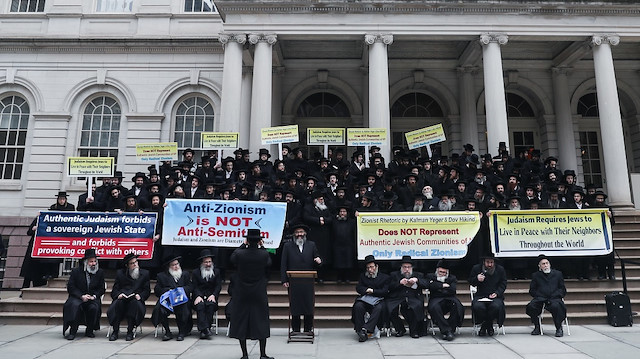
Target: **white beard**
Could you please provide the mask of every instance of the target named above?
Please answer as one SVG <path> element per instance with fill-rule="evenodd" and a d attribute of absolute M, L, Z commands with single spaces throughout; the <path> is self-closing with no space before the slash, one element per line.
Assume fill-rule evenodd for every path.
<path fill-rule="evenodd" d="M 543 273 L 548 274 L 551 272 L 551 268 L 549 267 L 550 268 L 542 269 L 542 271 Z"/>
<path fill-rule="evenodd" d="M 140 277 L 140 273 L 139 268 L 134 268 L 133 270 L 129 270 L 129 275 L 130 275 L 132 279 L 136 280 Z"/>
<path fill-rule="evenodd" d="M 99 268 L 99 264 L 97 262 L 93 269 L 89 266 L 88 265 L 86 261 L 85 260 L 84 267 L 85 271 L 91 274 L 96 274 Z"/>
<path fill-rule="evenodd" d="M 374 272 L 375 273 L 371 273 L 368 271 L 365 272 L 365 276 L 368 278 L 372 278 L 373 279 L 377 277 L 378 273 L 378 268 L 376 268 Z"/>
<path fill-rule="evenodd" d="M 412 278 L 413 274 L 413 272 L 411 269 L 410 271 L 403 273 L 401 273 L 404 278 L 408 278 L 406 279 Z"/>
<path fill-rule="evenodd" d="M 296 245 L 300 246 L 304 245 L 304 244 L 306 241 L 306 236 L 304 237 L 295 239 L 295 241 Z"/>
<path fill-rule="evenodd" d="M 448 276 L 437 276 L 437 281 L 444 283 L 446 280 Z"/>
<path fill-rule="evenodd" d="M 449 200 L 446 202 L 441 201 L 438 203 L 438 207 L 440 211 L 450 211 L 452 208 L 452 204 L 450 200 Z"/>
<path fill-rule="evenodd" d="M 207 268 L 202 265 L 201 265 L 200 269 L 201 271 L 202 279 L 207 280 L 208 280 L 213 277 L 214 277 L 214 269 L 212 265 L 210 268 Z"/>
<path fill-rule="evenodd" d="M 413 208 L 413 212 L 418 212 L 423 210 L 423 206 L 421 205 L 414 205 Z"/>
<path fill-rule="evenodd" d="M 519 205 L 515 206 L 510 206 L 509 209 L 512 210 L 521 210 L 521 206 Z"/>
<path fill-rule="evenodd" d="M 168 270 L 170 275 L 171 275 L 176 282 L 179 280 L 183 273 L 181 268 L 175 271 L 171 269 Z"/>
<path fill-rule="evenodd" d="M 327 205 L 319 202 L 316 202 L 315 205 L 316 208 L 322 211 L 327 210 Z"/>

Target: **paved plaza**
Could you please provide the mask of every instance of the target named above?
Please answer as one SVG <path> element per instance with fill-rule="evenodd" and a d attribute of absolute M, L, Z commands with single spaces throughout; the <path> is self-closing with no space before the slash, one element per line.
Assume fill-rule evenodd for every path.
<path fill-rule="evenodd" d="M 475 337 L 470 328 L 464 328 L 454 341 L 449 342 L 430 336 L 414 339 L 407 336 L 401 338 L 384 337 L 359 343 L 353 329 L 318 329 L 315 343 L 286 343 L 286 330 L 281 328 L 272 329 L 272 336 L 268 342 L 268 354 L 278 359 L 293 358 L 314 358 L 325 359 L 358 358 L 374 359 L 385 358 L 399 359 L 408 358 L 543 358 L 547 359 L 556 358 L 568 359 L 579 358 L 640 358 L 640 326 L 615 328 L 607 325 L 571 326 L 571 335 L 555 339 L 552 324 L 546 324 L 545 336 L 530 336 L 531 327 L 506 327 L 508 334 L 491 337 Z M 82 326 L 75 341 L 63 340 L 60 326 L 2 325 L 0 329 L 0 357 L 5 358 L 54 358 L 69 359 L 92 358 L 143 359 L 147 358 L 160 359 L 186 358 L 191 359 L 214 359 L 240 358 L 241 353 L 236 340 L 226 337 L 226 328 L 221 328 L 218 335 L 209 340 L 200 340 L 197 335 L 187 336 L 183 342 L 172 341 L 164 342 L 154 336 L 153 327 L 144 327 L 142 334 L 130 343 L 122 339 L 110 343 L 106 337 L 106 327 L 96 333 L 96 339 L 84 338 Z M 250 358 L 259 358 L 258 342 L 250 342 Z"/>

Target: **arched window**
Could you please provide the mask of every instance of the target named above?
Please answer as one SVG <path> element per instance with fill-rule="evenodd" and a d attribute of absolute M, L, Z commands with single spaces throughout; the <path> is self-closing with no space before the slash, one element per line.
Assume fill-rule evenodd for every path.
<path fill-rule="evenodd" d="M 597 101 L 597 95 L 595 92 L 583 96 L 579 99 L 577 109 L 577 113 L 585 117 L 598 117 L 599 113 Z"/>
<path fill-rule="evenodd" d="M 179 104 L 176 112 L 174 136 L 179 148 L 201 148 L 201 132 L 212 132 L 214 128 L 214 111 L 210 102 L 205 98 L 197 96 L 192 96 L 184 100 Z"/>
<path fill-rule="evenodd" d="M 516 94 L 511 93 L 507 93 L 506 99 L 507 107 L 507 114 L 509 118 L 518 117 L 534 117 L 535 115 L 533 109 L 529 103 L 525 99 L 520 96 Z"/>
<path fill-rule="evenodd" d="M 401 97 L 395 102 L 391 108 L 391 117 L 443 117 L 443 112 L 439 104 L 431 97 L 422 93 L 415 92 L 406 94 Z"/>
<path fill-rule="evenodd" d="M 26 143 L 28 124 L 30 113 L 29 106 L 24 98 L 17 96 L 8 96 L 0 100 L 0 179 L 21 179 Z"/>
<path fill-rule="evenodd" d="M 350 117 L 350 112 L 344 101 L 339 97 L 333 94 L 326 92 L 321 92 L 310 95 L 300 103 L 297 112 L 297 117 Z"/>
<path fill-rule="evenodd" d="M 120 130 L 121 114 L 121 109 L 119 104 L 114 98 L 106 96 L 99 96 L 88 103 L 84 109 L 82 122 L 81 141 L 79 151 L 79 155 L 85 157 L 113 157 L 117 162 Z"/>

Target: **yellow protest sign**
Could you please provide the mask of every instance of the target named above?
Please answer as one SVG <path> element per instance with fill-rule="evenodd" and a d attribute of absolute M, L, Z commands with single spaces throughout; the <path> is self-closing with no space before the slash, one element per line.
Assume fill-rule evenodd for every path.
<path fill-rule="evenodd" d="M 266 128 L 261 128 L 261 141 L 262 145 L 266 145 L 283 143 L 298 142 L 299 140 L 298 125 L 289 125 L 287 126 L 282 126 Z"/>
<path fill-rule="evenodd" d="M 237 149 L 239 146 L 239 133 L 235 132 L 201 132 L 201 143 L 202 149 Z"/>
<path fill-rule="evenodd" d="M 446 137 L 441 123 L 436 125 L 427 127 L 409 132 L 405 133 L 405 138 L 406 138 L 409 149 L 414 149 L 430 145 L 436 143 L 446 141 Z"/>
<path fill-rule="evenodd" d="M 462 258 L 467 255 L 468 247 L 480 228 L 480 217 L 479 212 L 369 212 L 359 213 L 357 220 L 357 237 L 358 259 L 364 259 L 366 255 L 373 255 L 376 259 L 395 260 L 400 259 L 405 255 L 409 255 L 414 259 Z"/>
<path fill-rule="evenodd" d="M 307 128 L 307 145 L 345 145 L 345 128 Z"/>
<path fill-rule="evenodd" d="M 136 159 L 141 162 L 150 162 L 167 161 L 178 160 L 178 146 L 177 142 L 172 142 L 168 143 L 146 143 L 136 144 Z"/>
<path fill-rule="evenodd" d="M 112 177 L 114 174 L 114 157 L 68 157 L 68 177 L 84 177 L 93 176 Z"/>
<path fill-rule="evenodd" d="M 506 210 L 492 211 L 489 220 L 492 249 L 497 257 L 532 257 L 543 253 L 549 256 L 568 256 L 603 255 L 612 252 L 612 239 L 610 223 L 607 213 L 607 209 L 594 209 L 572 210 L 530 210 L 510 211 Z"/>
<path fill-rule="evenodd" d="M 347 128 L 347 146 L 379 146 L 387 144 L 387 130 L 384 128 Z"/>

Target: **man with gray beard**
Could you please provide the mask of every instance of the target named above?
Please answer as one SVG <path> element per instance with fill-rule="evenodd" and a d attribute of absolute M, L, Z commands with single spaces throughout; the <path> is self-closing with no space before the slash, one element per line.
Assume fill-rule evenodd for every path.
<path fill-rule="evenodd" d="M 532 279 L 530 285 L 529 293 L 533 298 L 526 307 L 526 314 L 531 318 L 534 328 L 530 335 L 541 335 L 541 330 L 538 318 L 542 311 L 543 303 L 546 308 L 552 315 L 556 330 L 555 337 L 563 337 L 562 323 L 566 317 L 566 307 L 563 299 L 566 294 L 566 289 L 563 278 L 562 272 L 551 268 L 550 260 L 543 254 L 538 256 L 538 271 L 532 275 Z"/>
<path fill-rule="evenodd" d="M 369 333 L 374 333 L 376 326 L 382 327 L 384 323 L 382 321 L 385 303 L 383 298 L 388 294 L 389 282 L 389 275 L 379 272 L 379 267 L 373 255 L 367 255 L 364 260 L 365 264 L 365 272 L 361 274 L 356 289 L 359 295 L 354 304 L 352 310 L 352 321 L 360 342 L 367 341 Z M 364 319 L 367 312 L 371 315 L 366 323 Z"/>
<path fill-rule="evenodd" d="M 130 341 L 134 339 L 134 328 L 140 325 L 144 318 L 146 310 L 145 302 L 150 295 L 150 278 L 149 271 L 139 268 L 138 259 L 139 256 L 129 252 L 124 258 L 122 263 L 125 267 L 118 270 L 116 276 L 113 288 L 111 292 L 112 302 L 107 311 L 107 316 L 110 324 L 113 328 L 113 331 L 109 337 L 109 341 L 114 341 L 118 339 L 120 323 L 125 317 L 127 320 L 127 328 L 126 341 Z"/>
<path fill-rule="evenodd" d="M 454 203 L 452 201 L 453 194 L 451 190 L 445 190 L 440 193 L 438 205 L 437 209 L 433 209 L 436 211 L 449 211 L 453 210 Z"/>
<path fill-rule="evenodd" d="M 334 217 L 325 202 L 324 194 L 321 191 L 317 190 L 312 193 L 312 202 L 307 204 L 303 209 L 303 221 L 309 228 L 306 234 L 308 239 L 316 244 L 319 255 L 323 260 L 323 266 L 319 269 L 318 278 L 318 282 L 321 283 L 326 279 L 327 273 L 331 264 L 332 254 L 331 232 L 332 228 L 332 224 Z"/>
<path fill-rule="evenodd" d="M 410 256 L 402 256 L 400 271 L 391 273 L 389 283 L 389 294 L 386 300 L 387 308 L 390 316 L 390 320 L 394 327 L 396 332 L 395 337 L 405 336 L 406 330 L 402 321 L 399 317 L 400 311 L 408 324 L 411 338 L 419 338 L 423 330 L 420 327 L 424 320 L 424 300 L 423 289 L 428 288 L 428 283 L 422 273 L 413 270 L 413 261 Z"/>
<path fill-rule="evenodd" d="M 477 324 L 482 324 L 478 334 L 480 336 L 493 336 L 494 332 L 493 325 L 493 321 L 496 320 L 499 327 L 502 327 L 505 319 L 504 295 L 507 285 L 507 279 L 504 267 L 495 263 L 495 255 L 491 252 L 482 257 L 482 263 L 474 265 L 471 270 L 468 280 L 470 285 L 477 287 L 477 291 L 472 302 L 472 311 Z"/>
<path fill-rule="evenodd" d="M 182 270 L 179 260 L 183 257 L 180 256 L 168 255 L 164 263 L 166 270 L 157 274 L 157 281 L 154 292 L 159 299 L 154 309 L 151 319 L 154 327 L 161 323 L 165 331 L 162 340 L 167 341 L 173 339 L 173 335 L 170 329 L 168 321 L 168 317 L 172 312 L 161 304 L 160 299 L 165 292 L 182 287 L 187 297 L 191 295 L 192 287 L 189 273 Z M 177 338 L 178 342 L 184 340 L 184 337 L 190 334 L 193 324 L 191 314 L 191 309 L 190 302 L 188 301 L 182 304 L 173 306 L 173 314 L 175 314 L 179 332 Z"/>
<path fill-rule="evenodd" d="M 213 259 L 215 257 L 209 249 L 203 249 L 200 253 L 198 260 L 200 261 L 200 267 L 193 270 L 192 274 L 193 296 L 192 294 L 193 306 L 197 314 L 197 327 L 200 332 L 200 339 L 210 339 L 212 334 L 210 330 L 213 323 L 213 318 L 218 309 L 218 300 L 222 283 L 219 269 L 214 267 Z"/>
<path fill-rule="evenodd" d="M 103 270 L 99 268 L 96 251 L 93 247 L 85 250 L 84 256 L 80 259 L 82 264 L 72 270 L 67 286 L 69 296 L 63 307 L 63 336 L 68 340 L 74 340 L 80 324 L 86 324 L 85 336 L 91 338 L 95 337 L 93 331 L 99 329 L 99 321 L 101 314 L 101 298 L 105 291 L 105 283 Z M 70 328 L 69 334 L 65 335 L 67 328 Z"/>

